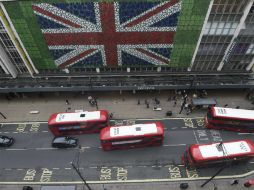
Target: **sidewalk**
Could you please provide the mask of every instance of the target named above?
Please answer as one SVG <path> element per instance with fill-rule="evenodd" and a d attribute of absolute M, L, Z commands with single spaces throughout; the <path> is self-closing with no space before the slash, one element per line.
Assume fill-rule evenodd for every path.
<path fill-rule="evenodd" d="M 89 184 L 92 190 L 180 190 L 180 182 L 176 182 L 150 183 L 126 183 L 122 182 L 124 183 L 114 184 Z M 181 183 L 188 183 L 189 187 L 188 186 L 187 190 L 216 190 L 215 186 L 219 190 L 242 190 L 253 189 L 253 187 L 246 188 L 244 185 L 245 179 L 239 179 L 239 184 L 233 185 L 230 184 L 230 179 L 226 180 L 213 180 L 207 184 L 203 187 L 199 187 L 205 182 L 204 180 L 183 182 Z M 0 190 L 22 190 L 23 186 L 23 185 L 8 185 L 2 186 L 4 185 L 0 185 Z M 74 190 L 89 190 L 83 185 L 67 185 L 73 187 L 69 189 L 77 188 Z M 33 190 L 40 190 L 43 186 L 45 189 L 45 186 L 41 185 L 31 185 L 32 188 L 33 186 Z M 58 189 L 61 190 L 61 188 Z"/>
<path fill-rule="evenodd" d="M 110 93 L 103 92 L 90 94 L 72 93 L 66 93 L 56 94 L 58 93 L 45 94 L 44 97 L 40 97 L 36 94 L 27 94 L 26 97 L 20 98 L 15 98 L 11 100 L 6 100 L 4 96 L 0 98 L 0 112 L 8 119 L 4 119 L 0 114 L 0 122 L 9 122 L 32 121 L 47 121 L 49 117 L 52 113 L 69 111 L 70 112 L 77 110 L 96 110 L 96 106 L 92 107 L 86 98 L 90 95 L 97 98 L 98 105 L 99 109 L 105 109 L 114 114 L 114 119 L 125 119 L 148 118 L 166 118 L 166 111 L 172 111 L 173 115 L 170 117 L 202 117 L 206 114 L 206 109 L 195 110 L 187 116 L 185 110 L 183 110 L 182 114 L 179 114 L 181 106 L 183 100 L 178 95 L 177 104 L 174 108 L 174 100 L 168 101 L 168 98 L 174 96 L 174 91 L 150 92 L 142 91 L 144 92 L 137 92 L 134 94 L 131 92 L 124 92 L 121 94 L 118 92 L 108 92 Z M 245 99 L 246 92 L 238 90 L 223 91 L 208 91 L 208 97 L 213 97 L 217 99 L 217 106 L 224 106 L 226 103 L 230 107 L 234 108 L 238 106 L 243 109 L 253 109 L 254 107 L 249 100 Z M 153 111 L 155 96 L 160 102 L 159 106 L 163 111 Z M 38 111 L 38 114 L 31 114 L 30 111 Z M 149 102 L 149 108 L 147 108 L 145 101 Z M 65 104 L 68 99 L 69 105 Z M 140 105 L 138 105 L 138 101 L 140 101 Z"/>

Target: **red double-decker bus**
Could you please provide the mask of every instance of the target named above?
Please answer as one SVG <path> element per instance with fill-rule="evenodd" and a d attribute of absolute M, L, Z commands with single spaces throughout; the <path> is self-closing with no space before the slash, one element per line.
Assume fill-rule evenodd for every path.
<path fill-rule="evenodd" d="M 200 145 L 198 144 L 194 144 L 188 147 L 184 154 L 182 158 L 182 160 L 185 166 L 190 167 L 204 167 L 217 165 L 224 164 L 227 162 L 235 163 L 243 161 L 247 161 L 249 159 L 254 157 L 254 145 L 252 141 L 250 140 L 236 140 L 238 141 L 233 141 L 217 143 L 205 144 Z"/>
<path fill-rule="evenodd" d="M 89 133 L 99 133 L 101 129 L 107 126 L 108 126 L 109 120 L 108 112 L 105 110 L 102 110 L 98 111 L 94 111 L 76 112 L 70 113 L 72 112 L 64 113 L 56 113 L 52 114 L 48 120 L 48 126 L 50 131 L 56 136 L 69 135 L 73 135 Z"/>
<path fill-rule="evenodd" d="M 211 107 L 205 117 L 205 125 L 207 128 L 214 129 L 220 129 L 233 131 L 244 132 L 249 132 L 253 133 L 254 131 L 254 111 L 252 110 L 237 109 L 220 107 Z"/>
<path fill-rule="evenodd" d="M 138 124 L 126 126 L 115 126 L 107 127 L 101 130 L 100 137 L 102 149 L 105 150 L 123 149 L 140 147 L 151 146 L 159 146 L 163 144 L 164 134 L 164 128 L 161 122 L 155 122 L 153 123 Z"/>

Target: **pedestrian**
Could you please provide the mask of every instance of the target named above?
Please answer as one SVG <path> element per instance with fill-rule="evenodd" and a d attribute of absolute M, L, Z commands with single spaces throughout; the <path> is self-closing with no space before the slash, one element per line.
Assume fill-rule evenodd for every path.
<path fill-rule="evenodd" d="M 231 181 L 230 184 L 232 185 L 236 185 L 240 182 L 239 181 L 235 179 Z"/>
<path fill-rule="evenodd" d="M 185 103 L 184 108 L 186 110 L 187 110 L 189 105 L 187 104 L 189 103 Z"/>
<path fill-rule="evenodd" d="M 173 100 L 176 101 L 177 100 L 176 96 L 173 96 Z"/>
<path fill-rule="evenodd" d="M 66 101 L 66 105 L 69 105 L 69 102 L 67 98 Z"/>
<path fill-rule="evenodd" d="M 92 96 L 88 96 L 88 100 L 90 104 L 93 99 Z"/>
<path fill-rule="evenodd" d="M 186 111 L 186 113 L 188 116 L 191 112 L 191 109 L 188 107 Z"/>
<path fill-rule="evenodd" d="M 92 96 L 88 96 L 88 100 L 90 104 L 91 105 L 95 105 L 95 101 L 93 97 Z"/>
<path fill-rule="evenodd" d="M 173 107 L 176 107 L 177 103 L 177 101 L 175 99 Z"/>
<path fill-rule="evenodd" d="M 138 103 L 136 104 L 140 105 L 140 99 L 138 99 Z"/>
<path fill-rule="evenodd" d="M 155 97 L 154 99 L 156 104 L 158 104 L 156 105 L 160 104 L 160 101 Z"/>
<path fill-rule="evenodd" d="M 192 108 L 193 108 L 191 104 L 188 104 L 188 109 L 190 114 L 192 112 Z"/>
<path fill-rule="evenodd" d="M 109 115 L 109 119 L 112 119 L 113 117 L 113 113 L 110 113 Z"/>
<path fill-rule="evenodd" d="M 249 91 L 246 96 L 246 97 L 249 101 L 251 98 L 251 93 Z"/>
<path fill-rule="evenodd" d="M 97 110 L 98 110 L 98 107 L 97 98 L 94 98 L 94 102 Z"/>
<path fill-rule="evenodd" d="M 145 100 L 145 104 L 149 103 L 148 102 L 146 98 Z"/>
<path fill-rule="evenodd" d="M 181 108 L 179 114 L 181 114 L 184 108 L 185 104 L 185 102 L 183 102 L 181 106 Z"/>
<path fill-rule="evenodd" d="M 146 104 L 147 108 L 149 108 L 149 103 Z"/>

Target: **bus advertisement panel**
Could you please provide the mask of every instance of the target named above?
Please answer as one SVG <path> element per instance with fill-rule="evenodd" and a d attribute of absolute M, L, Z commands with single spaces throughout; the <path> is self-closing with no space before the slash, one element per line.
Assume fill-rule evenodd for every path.
<path fill-rule="evenodd" d="M 100 137 L 102 149 L 105 150 L 124 149 L 140 147 L 151 146 L 159 146 L 163 144 L 164 134 L 164 126 L 159 122 L 156 122 L 152 123 L 138 124 L 126 126 L 115 126 L 107 127 L 101 130 Z"/>
<path fill-rule="evenodd" d="M 105 110 L 102 110 L 98 111 L 92 111 L 78 112 L 56 113 L 52 114 L 48 120 L 48 125 L 49 129 L 53 134 L 54 136 L 73 135 L 83 134 L 90 133 L 99 133 L 101 129 L 107 126 L 108 126 L 109 120 L 108 112 Z"/>
<path fill-rule="evenodd" d="M 211 107 L 205 117 L 205 126 L 210 129 L 220 129 L 233 131 L 242 132 L 248 132 L 253 133 L 254 131 L 254 110 L 235 109 L 231 108 L 217 107 Z"/>
<path fill-rule="evenodd" d="M 246 161 L 254 157 L 254 145 L 252 141 L 250 140 L 236 140 L 238 141 L 233 141 L 217 143 L 205 144 L 200 145 L 198 144 L 194 144 L 188 147 L 183 156 L 182 159 L 183 162 L 186 167 L 204 167 L 217 165 L 224 164 L 230 162 L 231 164 L 240 162 L 241 161 Z"/>

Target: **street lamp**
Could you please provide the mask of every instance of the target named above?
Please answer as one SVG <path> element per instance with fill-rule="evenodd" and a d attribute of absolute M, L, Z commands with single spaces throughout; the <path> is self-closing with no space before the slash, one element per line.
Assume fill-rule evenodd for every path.
<path fill-rule="evenodd" d="M 79 170 L 74 164 L 72 161 L 71 164 L 73 168 L 82 180 L 83 181 L 85 186 L 90 190 L 92 190 L 90 186 L 88 184 L 85 179 L 82 175 Z"/>
<path fill-rule="evenodd" d="M 230 165 L 227 164 L 227 161 L 217 172 L 203 183 L 200 187 L 202 187 L 202 188 L 208 183 L 211 181 L 218 175 L 226 168 Z M 223 154 L 223 156 L 226 156 L 227 155 L 226 150 L 224 146 L 223 142 L 220 142 L 217 146 L 217 148 L 221 150 Z"/>
<path fill-rule="evenodd" d="M 88 183 L 87 184 L 86 180 L 82 175 L 79 170 L 79 160 L 81 146 L 79 146 L 78 152 L 76 156 L 75 156 L 73 160 L 76 158 L 77 158 L 77 165 L 78 167 L 76 167 L 73 161 L 70 163 L 73 168 L 79 176 L 84 183 L 84 185 L 89 189 L 87 190 L 92 190 Z"/>

